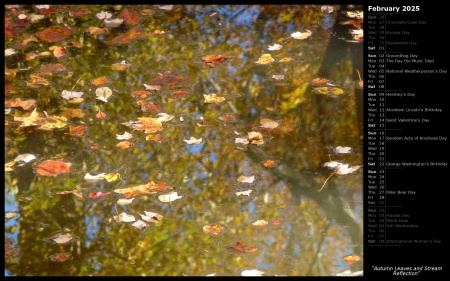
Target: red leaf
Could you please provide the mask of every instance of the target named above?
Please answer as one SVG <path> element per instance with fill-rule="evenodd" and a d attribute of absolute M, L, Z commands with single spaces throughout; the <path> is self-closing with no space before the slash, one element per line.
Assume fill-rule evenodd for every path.
<path fill-rule="evenodd" d="M 135 25 L 140 22 L 142 18 L 141 14 L 133 10 L 129 9 L 126 9 L 119 14 L 119 18 L 123 19 L 125 22 L 126 23 L 131 25 Z"/>
<path fill-rule="evenodd" d="M 49 42 L 55 42 L 63 40 L 66 37 L 72 35 L 76 32 L 76 28 L 60 27 L 49 27 L 35 34 L 38 39 L 42 41 Z"/>
<path fill-rule="evenodd" d="M 246 244 L 238 241 L 234 246 L 228 246 L 226 249 L 231 252 L 245 254 L 254 252 L 258 249 L 257 248 L 256 246 L 253 246 L 247 249 L 243 249 L 246 247 Z"/>
<path fill-rule="evenodd" d="M 104 192 L 106 193 L 100 192 L 90 192 L 88 195 L 89 198 L 93 199 L 97 199 L 102 198 L 110 194 L 110 192 Z"/>
<path fill-rule="evenodd" d="M 47 160 L 39 164 L 36 168 L 36 172 L 40 175 L 42 176 L 55 177 L 61 174 L 69 173 L 71 172 L 70 167 L 72 163 L 61 161 L 63 160 Z"/>

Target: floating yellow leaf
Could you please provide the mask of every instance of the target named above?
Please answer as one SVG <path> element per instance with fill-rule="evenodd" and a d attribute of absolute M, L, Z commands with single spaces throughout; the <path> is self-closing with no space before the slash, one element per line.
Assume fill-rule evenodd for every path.
<path fill-rule="evenodd" d="M 114 182 L 120 179 L 120 174 L 118 173 L 109 173 L 104 175 L 104 179 L 105 179 L 109 182 Z"/>
<path fill-rule="evenodd" d="M 206 234 L 212 234 L 217 235 L 225 228 L 219 224 L 211 224 L 209 225 L 205 225 L 203 228 L 203 232 Z"/>
<path fill-rule="evenodd" d="M 218 104 L 226 100 L 225 99 L 225 98 L 217 96 L 215 93 L 211 93 L 213 94 L 203 94 L 204 98 L 205 98 L 204 103 L 207 104 L 215 103 Z"/>
<path fill-rule="evenodd" d="M 278 61 L 282 63 L 289 62 L 293 61 L 293 59 L 289 57 L 285 57 L 281 59 Z"/>
<path fill-rule="evenodd" d="M 262 55 L 261 55 L 259 59 L 254 63 L 261 64 L 269 64 L 274 61 L 274 60 L 270 54 L 264 54 Z"/>
<path fill-rule="evenodd" d="M 23 122 L 19 127 L 27 127 L 36 126 L 40 130 L 46 130 L 59 129 L 67 126 L 67 118 L 60 116 L 52 116 L 41 114 L 34 109 L 30 115 L 26 117 L 14 117 L 15 121 Z"/>
<path fill-rule="evenodd" d="M 162 182 L 158 184 L 156 184 L 152 181 L 150 181 L 150 182 L 144 185 L 140 185 L 121 189 L 115 189 L 114 192 L 116 193 L 123 194 L 126 198 L 130 198 L 137 195 L 141 195 L 155 193 L 166 189 L 169 187 L 164 183 L 166 182 Z"/>

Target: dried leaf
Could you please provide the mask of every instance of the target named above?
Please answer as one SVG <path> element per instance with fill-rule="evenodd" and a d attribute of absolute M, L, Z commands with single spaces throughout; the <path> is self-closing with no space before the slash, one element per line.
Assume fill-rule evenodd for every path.
<path fill-rule="evenodd" d="M 243 242 L 238 242 L 240 241 L 236 242 L 234 246 L 230 246 L 226 247 L 227 250 L 234 253 L 245 254 L 254 252 L 258 249 L 257 248 L 256 246 L 249 247 L 248 249 L 243 249 L 246 248 L 246 244 Z"/>
<path fill-rule="evenodd" d="M 100 173 L 96 175 L 91 175 L 90 173 L 86 173 L 86 175 L 84 177 L 85 180 L 89 182 L 96 182 L 100 181 L 104 179 L 105 173 Z"/>
<path fill-rule="evenodd" d="M 84 33 L 87 33 L 91 35 L 108 34 L 109 32 L 110 31 L 106 28 L 103 28 L 93 26 L 86 28 L 84 31 Z"/>
<path fill-rule="evenodd" d="M 253 183 L 255 179 L 255 178 L 254 174 L 253 176 L 246 176 L 242 175 L 238 177 L 237 181 L 241 183 Z"/>
<path fill-rule="evenodd" d="M 252 131 L 248 133 L 248 140 L 249 140 L 251 144 L 261 145 L 265 143 L 264 142 L 263 137 L 261 133 Z"/>
<path fill-rule="evenodd" d="M 161 191 L 162 191 L 168 188 L 168 186 L 163 182 L 156 184 L 152 181 L 151 180 L 148 184 L 129 187 L 121 189 L 115 189 L 114 192 L 116 193 L 123 194 L 126 198 L 130 198 L 137 195 L 142 195 L 154 193 Z"/>
<path fill-rule="evenodd" d="M 153 94 L 149 91 L 141 90 L 140 91 L 136 91 L 131 93 L 131 96 L 137 98 L 144 98 L 148 95 L 149 95 Z"/>
<path fill-rule="evenodd" d="M 132 224 L 132 228 L 133 227 L 138 230 L 143 230 L 147 228 L 148 226 L 145 222 L 141 220 L 138 220 Z"/>
<path fill-rule="evenodd" d="M 272 167 L 277 165 L 275 161 L 273 160 L 268 160 L 266 161 L 262 164 L 266 167 Z"/>
<path fill-rule="evenodd" d="M 40 86 L 38 85 L 42 85 L 46 86 L 50 85 L 50 82 L 46 79 L 40 76 L 41 75 L 34 74 L 30 74 L 31 82 L 26 82 L 27 85 L 31 87 L 36 88 Z"/>
<path fill-rule="evenodd" d="M 49 43 L 61 41 L 65 39 L 68 36 L 75 34 L 76 30 L 75 28 L 71 28 L 62 26 L 57 26 L 59 27 L 50 27 L 46 28 L 41 31 L 36 33 L 36 38 L 37 36 L 40 41 L 51 42 Z"/>
<path fill-rule="evenodd" d="M 134 143 L 132 142 L 126 141 L 122 141 L 120 142 L 115 146 L 123 149 L 129 148 L 134 146 Z"/>
<path fill-rule="evenodd" d="M 155 223 L 160 222 L 163 218 L 163 216 L 157 213 L 152 212 L 144 211 L 145 215 L 141 215 L 142 219 L 147 222 L 151 222 Z"/>
<path fill-rule="evenodd" d="M 135 40 L 138 39 L 148 38 L 148 34 L 146 32 L 140 31 L 138 27 L 134 27 L 136 28 L 131 29 L 124 33 L 119 35 L 111 40 L 104 42 L 111 45 L 120 45 L 129 44 Z M 112 25 L 112 22 L 108 23 Z M 107 19 L 106 21 L 105 19 L 105 25 L 106 23 Z M 118 19 L 114 20 L 117 21 Z"/>
<path fill-rule="evenodd" d="M 260 122 L 261 126 L 260 127 L 268 129 L 274 129 L 278 127 L 279 126 L 278 122 L 275 121 L 271 119 L 267 118 L 260 118 Z"/>
<path fill-rule="evenodd" d="M 209 225 L 205 225 L 203 228 L 203 232 L 206 234 L 212 234 L 217 235 L 225 228 L 219 224 L 211 224 Z"/>
<path fill-rule="evenodd" d="M 182 140 L 188 144 L 200 144 L 202 142 L 202 138 L 197 139 L 193 137 L 189 137 L 191 138 L 187 140 Z"/>
<path fill-rule="evenodd" d="M 285 57 L 279 60 L 280 63 L 284 63 L 293 61 L 293 59 L 289 57 Z"/>
<path fill-rule="evenodd" d="M 32 154 L 21 154 L 17 156 L 16 156 L 14 160 L 16 162 L 20 164 L 23 164 L 28 163 L 36 159 L 36 158 L 37 157 Z"/>
<path fill-rule="evenodd" d="M 63 57 L 63 56 L 67 55 L 65 48 L 61 46 L 52 46 L 48 48 L 53 51 L 53 55 L 57 58 Z"/>
<path fill-rule="evenodd" d="M 107 99 L 112 96 L 112 90 L 108 87 L 101 87 L 96 89 L 96 99 L 106 102 L 108 102 L 108 100 Z"/>
<path fill-rule="evenodd" d="M 248 138 L 244 137 L 238 137 L 240 138 L 236 138 L 235 141 L 236 144 L 242 144 L 247 145 L 249 142 Z"/>
<path fill-rule="evenodd" d="M 104 179 L 105 178 L 107 182 L 114 182 L 120 179 L 120 174 L 118 173 L 108 173 L 104 175 Z"/>
<path fill-rule="evenodd" d="M 352 147 L 336 146 L 337 147 L 332 147 L 333 152 L 337 155 L 350 154 L 354 153 Z"/>
<path fill-rule="evenodd" d="M 354 264 L 352 263 L 357 262 L 361 260 L 361 258 L 357 255 L 348 255 L 343 257 L 343 260 L 349 264 Z"/>
<path fill-rule="evenodd" d="M 181 97 L 185 97 L 187 94 L 187 92 L 183 90 L 178 90 L 180 91 L 177 91 L 170 93 L 170 97 L 176 99 Z"/>
<path fill-rule="evenodd" d="M 249 190 L 242 191 L 238 192 L 235 193 L 236 196 L 242 196 L 240 195 L 245 196 L 250 196 L 250 193 L 253 191 L 249 189 Z"/>
<path fill-rule="evenodd" d="M 125 132 L 125 133 L 121 135 L 117 134 L 116 135 L 116 139 L 121 140 L 127 140 L 133 137 L 133 135 L 127 132 Z"/>
<path fill-rule="evenodd" d="M 95 86 L 98 86 L 106 84 L 110 82 L 106 76 L 100 76 L 102 77 L 95 78 L 91 80 L 90 81 L 91 84 Z"/>
<path fill-rule="evenodd" d="M 81 17 L 92 13 L 91 12 L 89 9 L 85 8 L 78 8 L 76 5 L 75 8 L 76 6 L 75 10 L 70 11 L 69 14 L 70 16 L 77 17 Z"/>
<path fill-rule="evenodd" d="M 213 94 L 203 94 L 204 98 L 204 103 L 207 104 L 215 103 L 218 104 L 223 103 L 221 102 L 225 101 L 225 98 L 217 96 L 215 93 L 211 93 Z"/>
<path fill-rule="evenodd" d="M 179 197 L 177 192 L 171 192 L 171 193 L 158 196 L 158 199 L 162 202 L 170 202 L 174 201 L 178 199 L 180 199 L 182 198 L 181 194 Z"/>
<path fill-rule="evenodd" d="M 274 60 L 270 54 L 264 54 L 259 57 L 258 61 L 254 62 L 256 63 L 259 64 L 269 64 L 274 61 Z"/>
<path fill-rule="evenodd" d="M 124 212 L 123 212 L 118 215 L 113 217 L 114 218 L 116 222 L 132 222 L 136 221 L 135 217 L 133 215 L 129 215 Z"/>
<path fill-rule="evenodd" d="M 54 262 L 64 262 L 70 259 L 72 254 L 64 252 L 62 253 L 57 253 L 50 256 L 50 260 Z"/>
<path fill-rule="evenodd" d="M 123 62 L 113 64 L 111 65 L 111 69 L 114 70 L 120 71 L 124 71 L 130 67 L 131 67 L 132 64 L 130 63 L 126 63 L 126 61 L 121 61 Z"/>
<path fill-rule="evenodd" d="M 147 134 L 149 134 L 157 132 L 163 130 L 162 123 L 162 122 L 154 118 L 148 117 L 142 117 L 138 118 L 140 124 L 131 125 L 134 129 L 143 131 Z"/>
<path fill-rule="evenodd" d="M 175 117 L 174 115 L 170 115 L 166 113 L 158 113 L 157 116 L 158 116 L 157 119 L 158 120 L 162 122 L 167 122 L 171 120 Z"/>
<path fill-rule="evenodd" d="M 229 58 L 232 56 L 228 56 L 217 54 L 211 54 L 203 57 L 202 58 L 203 62 L 204 61 L 203 66 L 204 68 L 211 67 L 209 68 L 214 68 L 219 64 L 224 62 Z"/>
<path fill-rule="evenodd" d="M 154 141 L 159 143 L 163 143 L 162 142 L 164 138 L 165 137 L 159 134 L 155 134 L 157 135 L 148 135 L 146 136 L 146 140 L 149 140 Z"/>
<path fill-rule="evenodd" d="M 143 84 L 146 89 L 147 90 L 152 91 L 154 91 L 152 90 L 157 91 L 161 89 L 161 85 L 151 85 Z"/>
<path fill-rule="evenodd" d="M 15 99 L 5 100 L 5 108 L 20 108 L 23 110 L 28 110 L 34 108 L 36 103 L 36 100 L 32 99 L 26 100 L 22 100 L 19 98 L 13 98 Z"/>
<path fill-rule="evenodd" d="M 155 78 L 151 81 L 152 85 L 156 85 L 172 87 L 172 88 L 184 83 L 188 82 L 188 79 L 185 77 L 176 73 L 174 70 L 168 70 L 163 73 L 158 73 L 157 77 Z"/>
<path fill-rule="evenodd" d="M 63 160 L 46 160 L 39 164 L 36 168 L 36 172 L 40 175 L 42 176 L 55 177 L 59 175 L 64 174 L 71 173 L 70 166 L 71 168 L 72 163 L 61 161 Z"/>
<path fill-rule="evenodd" d="M 254 222 L 253 225 L 258 226 L 264 226 L 268 225 L 268 222 L 264 220 L 258 220 Z"/>
<path fill-rule="evenodd" d="M 131 9 L 125 9 L 119 14 L 119 18 L 123 19 L 127 24 L 134 25 L 138 24 L 141 20 L 142 19 L 142 15 L 138 12 Z"/>
<path fill-rule="evenodd" d="M 152 33 L 155 35 L 159 35 L 164 34 L 166 33 L 162 30 L 156 30 Z"/>
<path fill-rule="evenodd" d="M 235 116 L 231 114 L 226 114 L 224 115 L 219 117 L 218 119 L 225 122 L 231 122 L 236 120 Z"/>
<path fill-rule="evenodd" d="M 88 195 L 89 198 L 94 199 L 99 199 L 104 197 L 110 194 L 110 192 L 104 192 L 98 191 L 100 192 L 90 192 Z"/>
<path fill-rule="evenodd" d="M 96 118 L 99 119 L 105 119 L 107 116 L 105 113 L 99 110 L 97 114 L 96 113 Z"/>
<path fill-rule="evenodd" d="M 117 204 L 122 205 L 126 205 L 131 204 L 134 200 L 136 198 L 125 199 L 127 198 L 122 198 L 118 200 L 117 203 Z"/>
<path fill-rule="evenodd" d="M 273 44 L 271 47 L 269 44 L 268 49 L 269 51 L 280 50 L 282 47 L 282 45 L 278 44 L 274 43 L 276 44 Z"/>
<path fill-rule="evenodd" d="M 290 37 L 294 38 L 295 39 L 305 39 L 309 37 L 310 35 L 311 37 L 312 32 L 308 30 L 306 30 L 306 31 L 302 33 L 303 32 L 298 32 L 292 33 Z"/>
<path fill-rule="evenodd" d="M 87 126 L 69 126 L 69 132 L 68 134 L 72 136 L 80 136 L 84 135 L 87 129 Z"/>
<path fill-rule="evenodd" d="M 78 92 L 63 90 L 61 94 L 61 98 L 62 97 L 67 100 L 69 100 L 79 98 L 83 96 L 85 94 L 82 92 Z"/>
<path fill-rule="evenodd" d="M 330 162 L 325 162 L 322 166 L 333 170 L 337 168 L 339 165 L 343 165 L 343 163 L 336 161 L 328 161 Z"/>
<path fill-rule="evenodd" d="M 119 26 L 123 23 L 123 19 L 115 18 L 117 19 L 104 19 L 104 23 L 105 27 L 110 28 L 118 27 Z M 117 38 L 118 37 L 114 38 L 117 39 Z M 122 36 L 124 35 L 119 35 Z M 109 43 L 111 42 L 106 42 Z"/>
<path fill-rule="evenodd" d="M 160 106 L 150 101 L 146 100 L 141 100 L 136 103 L 141 106 L 142 113 L 143 112 L 159 112 L 162 110 Z"/>
<path fill-rule="evenodd" d="M 70 243 L 74 240 L 74 237 L 69 233 L 59 233 L 54 236 L 48 239 L 53 241 L 55 243 L 59 245 L 66 245 Z"/>
<path fill-rule="evenodd" d="M 106 19 L 108 19 L 112 17 L 112 14 L 108 12 L 102 11 L 98 13 L 97 12 L 96 17 L 101 20 Z"/>
<path fill-rule="evenodd" d="M 336 174 L 341 175 L 355 174 L 358 169 L 362 167 L 362 165 L 351 166 L 351 168 L 349 164 L 340 164 L 342 165 L 338 165 L 335 171 Z"/>

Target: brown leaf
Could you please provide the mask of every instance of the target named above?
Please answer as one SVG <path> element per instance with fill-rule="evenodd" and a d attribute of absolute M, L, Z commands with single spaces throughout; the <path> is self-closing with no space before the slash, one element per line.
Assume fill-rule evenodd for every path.
<path fill-rule="evenodd" d="M 139 13 L 131 9 L 125 9 L 120 13 L 118 17 L 124 20 L 124 22 L 131 25 L 135 25 L 137 24 L 141 21 L 142 17 L 143 16 Z"/>
<path fill-rule="evenodd" d="M 16 99 L 6 100 L 5 101 L 5 108 L 9 108 L 13 107 L 16 108 L 20 108 L 23 110 L 28 110 L 34 107 L 36 102 L 37 101 L 32 99 L 28 100 L 22 100 L 19 98 L 14 98 Z"/>
<path fill-rule="evenodd" d="M 66 69 L 63 64 L 43 64 L 45 65 L 41 65 L 36 72 L 42 75 L 46 75 L 50 76 L 54 73 L 57 72 L 61 72 L 66 70 Z"/>
<path fill-rule="evenodd" d="M 45 114 L 40 114 L 34 109 L 29 116 L 23 117 L 14 117 L 14 121 L 18 121 L 23 123 L 19 127 L 29 127 L 36 126 L 40 130 L 46 130 L 59 129 L 67 126 L 67 118 L 60 116 L 52 116 Z"/>
<path fill-rule="evenodd" d="M 140 39 L 148 37 L 148 34 L 139 30 L 140 29 L 136 27 L 122 34 L 115 37 L 108 41 L 104 42 L 111 45 L 119 45 L 130 44 L 133 40 L 138 39 Z"/>
<path fill-rule="evenodd" d="M 70 259 L 71 255 L 70 253 L 57 253 L 50 256 L 50 259 L 55 262 L 64 262 Z"/>
<path fill-rule="evenodd" d="M 40 175 L 42 176 L 55 177 L 62 174 L 71 173 L 70 166 L 71 168 L 72 163 L 66 162 L 62 160 L 47 160 L 39 164 L 36 168 L 36 172 Z"/>
<path fill-rule="evenodd" d="M 145 98 L 147 95 L 151 95 L 152 93 L 153 92 L 142 90 L 138 91 L 136 91 L 131 93 L 131 96 L 137 98 Z"/>
<path fill-rule="evenodd" d="M 151 180 L 148 184 L 129 187 L 121 189 L 115 189 L 114 192 L 116 193 L 123 194 L 126 198 L 130 198 L 137 195 L 142 195 L 154 193 L 165 190 L 170 186 L 167 186 L 165 182 L 160 182 L 162 183 L 157 184 L 152 181 Z"/>
<path fill-rule="evenodd" d="M 187 82 L 188 80 L 187 78 L 183 76 L 176 73 L 176 72 L 172 70 L 168 70 L 163 73 L 158 73 L 157 77 L 152 80 L 152 85 L 156 85 L 174 87 Z"/>
<path fill-rule="evenodd" d="M 132 127 L 138 130 L 142 130 L 146 133 L 149 134 L 157 132 L 163 130 L 162 123 L 162 122 L 154 118 L 148 117 L 140 117 L 138 119 L 141 124 L 140 126 L 134 126 Z"/>
<path fill-rule="evenodd" d="M 226 114 L 224 115 L 219 117 L 218 119 L 225 122 L 235 121 L 236 119 L 234 115 L 230 114 Z"/>
<path fill-rule="evenodd" d="M 187 92 L 183 90 L 178 90 L 180 91 L 177 91 L 170 93 L 170 97 L 174 98 L 175 99 L 182 97 L 185 97 L 187 94 Z"/>
<path fill-rule="evenodd" d="M 160 106 L 151 102 L 152 101 L 145 100 L 141 100 L 136 103 L 141 106 L 142 113 L 143 112 L 155 112 L 159 113 L 162 110 Z"/>
<path fill-rule="evenodd" d="M 75 28 L 72 28 L 61 26 L 57 27 L 50 27 L 43 29 L 45 30 L 40 31 L 35 34 L 38 39 L 42 41 L 49 42 L 57 42 L 63 40 L 68 36 L 75 34 L 76 30 Z"/>
<path fill-rule="evenodd" d="M 275 161 L 273 160 L 268 160 L 266 161 L 262 164 L 266 167 L 272 167 L 277 165 Z"/>
<path fill-rule="evenodd" d="M 217 235 L 225 228 L 219 224 L 211 224 L 209 225 L 205 225 L 203 228 L 203 232 L 206 234 L 212 234 Z"/>
<path fill-rule="evenodd" d="M 49 81 L 46 79 L 36 74 L 30 74 L 31 82 L 26 82 L 28 86 L 36 88 L 40 85 L 44 85 L 46 86 L 50 85 Z"/>
<path fill-rule="evenodd" d="M 90 80 L 90 83 L 95 86 L 105 85 L 106 84 L 110 82 L 106 76 L 101 76 L 103 77 L 100 77 Z"/>
<path fill-rule="evenodd" d="M 82 109 L 66 109 L 61 115 L 65 116 L 65 117 L 70 119 L 75 118 L 83 118 L 86 114 L 82 112 Z"/>
<path fill-rule="evenodd" d="M 87 126 L 69 126 L 69 132 L 68 134 L 72 136 L 81 136 L 86 132 L 87 128 Z"/>
<path fill-rule="evenodd" d="M 91 11 L 89 9 L 85 8 L 75 8 L 75 10 L 70 11 L 69 14 L 70 16 L 77 17 L 81 17 L 85 15 L 91 14 Z"/>
<path fill-rule="evenodd" d="M 261 126 L 260 127 L 267 129 L 274 129 L 278 127 L 279 126 L 278 122 L 275 121 L 271 119 L 267 118 L 260 118 L 260 122 Z"/>
<path fill-rule="evenodd" d="M 242 254 L 245 254 L 254 252 L 258 249 L 257 248 L 256 246 L 253 246 L 247 249 L 243 249 L 246 247 L 246 244 L 238 241 L 234 246 L 230 246 L 226 247 L 227 250 L 231 252 Z"/>
<path fill-rule="evenodd" d="M 164 136 L 159 134 L 155 134 L 157 135 L 148 135 L 146 136 L 146 140 L 151 140 L 159 143 L 163 143 L 162 142 L 164 138 Z"/>
<path fill-rule="evenodd" d="M 202 58 L 203 62 L 204 60 L 203 67 L 206 68 L 214 68 L 219 64 L 224 62 L 229 58 L 232 56 L 228 56 L 217 54 L 211 54 L 203 57 Z"/>

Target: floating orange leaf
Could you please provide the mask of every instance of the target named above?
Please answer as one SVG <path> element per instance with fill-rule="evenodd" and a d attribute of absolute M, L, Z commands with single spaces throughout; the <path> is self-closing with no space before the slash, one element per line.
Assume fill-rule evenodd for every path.
<path fill-rule="evenodd" d="M 106 84 L 110 82 L 106 76 L 101 76 L 103 77 L 100 77 L 90 80 L 90 83 L 95 86 L 105 85 Z"/>
<path fill-rule="evenodd" d="M 249 247 L 248 249 L 244 249 L 246 246 L 246 244 L 238 241 L 234 246 L 230 246 L 226 247 L 227 250 L 231 252 L 242 254 L 245 254 L 254 252 L 258 249 L 257 248 L 256 246 Z"/>
<path fill-rule="evenodd" d="M 69 126 L 69 134 L 72 136 L 81 136 L 86 132 L 87 128 L 86 126 Z"/>
<path fill-rule="evenodd" d="M 148 135 L 146 136 L 146 140 L 151 140 L 159 143 L 163 143 L 162 142 L 164 138 L 165 137 L 159 134 L 155 134 L 157 135 Z"/>
<path fill-rule="evenodd" d="M 270 224 L 275 225 L 279 225 L 282 223 L 278 220 L 274 220 L 270 222 L 272 223 Z"/>
<path fill-rule="evenodd" d="M 154 193 L 167 189 L 170 186 L 167 186 L 165 182 L 160 182 L 162 183 L 157 184 L 152 181 L 151 180 L 148 184 L 129 187 L 121 189 L 115 189 L 114 192 L 116 193 L 123 194 L 127 199 L 137 195 L 142 195 Z"/>
<path fill-rule="evenodd" d="M 134 143 L 133 142 L 125 141 L 121 141 L 123 142 L 119 142 L 116 146 L 121 148 L 124 149 L 131 147 L 135 146 L 134 145 Z"/>
<path fill-rule="evenodd" d="M 35 34 L 37 38 L 41 41 L 50 42 L 55 42 L 63 40 L 68 36 L 75 34 L 76 30 L 75 28 L 72 28 L 61 26 L 57 27 L 49 27 Z"/>
<path fill-rule="evenodd" d="M 343 257 L 343 260 L 349 264 L 353 264 L 354 262 L 358 262 L 361 258 L 357 255 L 348 255 Z"/>
<path fill-rule="evenodd" d="M 289 62 L 293 61 L 293 59 L 289 57 L 286 57 L 281 59 L 278 61 L 282 63 Z"/>
<path fill-rule="evenodd" d="M 212 234 L 217 235 L 225 228 L 219 224 L 211 224 L 209 225 L 205 225 L 203 228 L 203 232 L 206 234 Z"/>
<path fill-rule="evenodd" d="M 276 165 L 276 162 L 273 160 L 268 160 L 266 161 L 262 164 L 266 167 L 271 167 Z"/>
<path fill-rule="evenodd" d="M 162 123 L 162 122 L 154 118 L 148 117 L 140 117 L 138 119 L 141 124 L 142 125 L 137 125 L 132 127 L 138 130 L 142 130 L 146 133 L 149 134 L 157 132 L 163 130 Z"/>
<path fill-rule="evenodd" d="M 140 91 L 136 91 L 131 93 L 131 96 L 137 98 L 144 98 L 148 95 L 149 95 L 153 94 L 149 91 L 141 90 Z"/>
<path fill-rule="evenodd" d="M 16 99 L 6 100 L 5 101 L 5 108 L 12 108 L 10 107 L 16 108 L 20 108 L 23 110 L 28 110 L 34 107 L 36 102 L 37 101 L 32 99 L 28 100 L 22 100 L 19 98 L 14 98 Z"/>
<path fill-rule="evenodd" d="M 142 19 L 142 15 L 136 11 L 135 11 L 131 9 L 125 9 L 120 13 L 118 17 L 124 20 L 126 24 L 134 25 L 138 24 L 141 20 Z"/>
<path fill-rule="evenodd" d="M 72 164 L 73 163 L 65 162 L 62 160 L 47 160 L 39 164 L 36 168 L 36 172 L 40 175 L 42 176 L 55 177 L 59 175 L 69 173 L 71 172 L 70 168 Z"/>
<path fill-rule="evenodd" d="M 130 44 L 133 40 L 138 39 L 140 39 L 148 37 L 147 33 L 140 31 L 138 27 L 136 27 L 110 40 L 105 42 L 105 43 L 113 45 L 119 45 Z"/>
<path fill-rule="evenodd" d="M 204 60 L 203 67 L 204 68 L 209 68 L 207 67 L 214 68 L 219 64 L 224 62 L 229 58 L 232 56 L 228 56 L 217 54 L 211 54 L 203 57 L 202 58 L 203 62 Z"/>
<path fill-rule="evenodd" d="M 96 118 L 99 119 L 105 119 L 107 116 L 105 113 L 99 110 L 97 114 L 96 113 Z"/>
<path fill-rule="evenodd" d="M 164 34 L 166 33 L 162 30 L 155 30 L 153 34 L 158 35 Z"/>

